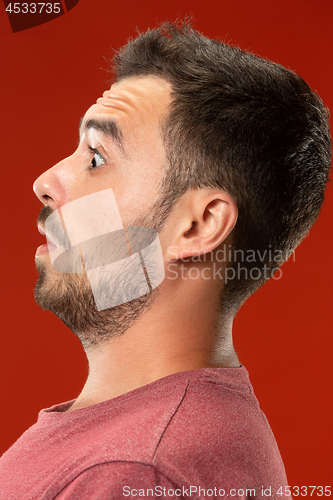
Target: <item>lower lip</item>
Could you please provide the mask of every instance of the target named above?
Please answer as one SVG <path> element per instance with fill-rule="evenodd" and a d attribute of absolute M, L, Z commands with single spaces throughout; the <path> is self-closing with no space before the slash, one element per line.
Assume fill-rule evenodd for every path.
<path fill-rule="evenodd" d="M 40 246 L 36 249 L 35 258 L 39 257 L 45 254 L 48 254 L 50 250 L 51 251 L 56 248 L 56 246 L 51 244 L 44 244 Z"/>

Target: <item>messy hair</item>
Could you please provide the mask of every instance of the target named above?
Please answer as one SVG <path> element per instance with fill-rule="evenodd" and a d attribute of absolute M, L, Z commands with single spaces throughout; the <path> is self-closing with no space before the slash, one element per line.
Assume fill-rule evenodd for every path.
<path fill-rule="evenodd" d="M 227 191 L 234 199 L 238 208 L 238 219 L 233 232 L 233 247 L 245 251 L 254 250 L 254 255 L 267 255 L 264 259 L 257 259 L 245 265 L 262 269 L 264 265 L 270 269 L 277 268 L 283 261 L 282 256 L 278 263 L 269 259 L 267 249 L 280 251 L 284 255 L 290 254 L 306 234 L 317 217 L 323 201 L 330 168 L 331 148 L 327 110 L 319 97 L 300 76 L 282 66 L 230 45 L 205 37 L 186 22 L 179 24 L 165 23 L 130 40 L 115 56 L 114 65 L 117 80 L 133 76 L 156 75 L 169 81 L 172 87 L 172 103 L 169 114 L 163 125 L 163 130 L 168 166 L 163 183 L 164 207 L 169 209 L 178 198 L 189 189 L 212 187 Z M 225 308 L 235 309 L 266 280 L 263 275 L 259 280 L 245 276 L 229 281 L 223 289 L 222 301 Z"/>

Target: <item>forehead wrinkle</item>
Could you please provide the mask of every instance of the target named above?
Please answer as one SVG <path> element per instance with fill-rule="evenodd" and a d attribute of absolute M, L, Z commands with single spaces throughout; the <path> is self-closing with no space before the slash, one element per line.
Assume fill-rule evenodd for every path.
<path fill-rule="evenodd" d="M 135 82 L 130 83 L 127 79 L 126 84 L 128 88 L 112 88 L 103 93 L 103 97 L 98 100 L 99 103 L 120 109 L 132 108 L 134 110 L 140 113 L 152 112 L 156 109 L 156 105 L 158 106 L 163 103 L 163 97 L 164 89 L 155 89 L 150 87 L 146 88 L 138 87 Z M 161 99 L 157 103 L 152 98 L 156 92 L 161 95 Z M 120 83 L 117 85 L 121 85 L 121 81 Z"/>
<path fill-rule="evenodd" d="M 125 101 L 125 102 L 118 99 L 116 99 L 108 97 L 103 97 L 98 99 L 97 104 L 107 108 L 115 109 L 122 112 L 126 114 L 129 112 L 131 108 L 134 109 L 134 106 L 133 106 Z"/>
<path fill-rule="evenodd" d="M 103 93 L 103 97 L 98 99 L 97 103 L 101 105 L 119 110 L 128 114 L 132 111 L 140 113 L 140 103 L 142 107 L 142 100 L 137 96 L 131 92 L 125 90 L 121 90 L 115 93 L 114 91 L 108 90 Z"/>

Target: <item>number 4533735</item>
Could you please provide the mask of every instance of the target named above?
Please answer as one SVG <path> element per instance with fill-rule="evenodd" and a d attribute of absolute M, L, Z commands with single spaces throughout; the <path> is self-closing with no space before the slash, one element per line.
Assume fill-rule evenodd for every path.
<path fill-rule="evenodd" d="M 293 495 L 294 497 L 301 496 L 331 496 L 331 486 L 285 486 L 283 489 L 282 485 L 277 491 L 277 495 L 285 496 L 289 496 Z"/>
<path fill-rule="evenodd" d="M 7 12 L 16 14 L 21 13 L 32 13 L 30 14 L 38 13 L 42 13 L 42 12 L 51 14 L 52 13 L 56 14 L 61 12 L 61 2 L 55 3 L 25 3 L 17 2 L 15 3 L 10 3 L 6 8 Z"/>

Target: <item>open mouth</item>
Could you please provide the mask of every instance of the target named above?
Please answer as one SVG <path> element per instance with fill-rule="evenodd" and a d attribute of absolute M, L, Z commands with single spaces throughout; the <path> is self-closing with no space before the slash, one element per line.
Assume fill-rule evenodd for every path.
<path fill-rule="evenodd" d="M 36 251 L 35 257 L 38 257 L 46 253 L 48 253 L 56 249 L 57 245 L 50 239 L 49 235 L 46 234 L 45 231 L 44 227 L 39 224 L 38 226 L 38 230 L 40 234 L 46 237 L 47 243 L 39 246 Z"/>

